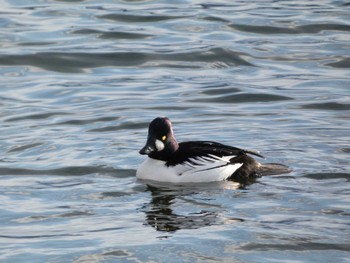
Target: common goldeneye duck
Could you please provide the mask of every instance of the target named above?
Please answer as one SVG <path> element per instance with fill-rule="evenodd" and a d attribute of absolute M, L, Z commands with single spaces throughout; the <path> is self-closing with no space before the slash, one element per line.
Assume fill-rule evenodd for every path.
<path fill-rule="evenodd" d="M 208 182 L 228 180 L 232 180 L 244 184 L 248 183 L 266 173 L 272 174 L 290 172 L 286 166 L 277 164 L 270 164 L 262 165 L 249 155 L 252 155 L 263 158 L 263 156 L 256 152 L 233 147 L 210 141 L 191 141 L 179 143 L 175 139 L 170 120 L 165 117 L 158 117 L 149 124 L 148 135 L 146 145 L 138 152 L 143 155 L 148 155 L 148 157 L 137 170 L 136 175 L 138 179 L 151 180 L 163 182 L 181 183 L 200 182 Z"/>

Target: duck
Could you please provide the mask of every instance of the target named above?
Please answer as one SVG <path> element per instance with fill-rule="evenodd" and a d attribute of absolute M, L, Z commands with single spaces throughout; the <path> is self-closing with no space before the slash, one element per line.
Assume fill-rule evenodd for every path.
<path fill-rule="evenodd" d="M 281 174 L 291 171 L 288 167 L 284 165 L 271 163 L 269 164 L 262 164 L 254 159 L 253 157 L 264 158 L 258 151 L 247 150 L 211 141 L 190 141 L 178 143 L 174 135 L 171 121 L 166 117 L 157 117 L 149 124 L 147 140 L 145 146 L 138 152 L 142 155 L 147 155 L 148 157 L 138 168 L 136 172 L 136 177 L 141 180 L 149 180 L 153 181 L 179 184 L 186 183 L 200 183 L 230 180 L 244 185 L 249 184 L 255 181 L 263 175 L 272 174 Z"/>

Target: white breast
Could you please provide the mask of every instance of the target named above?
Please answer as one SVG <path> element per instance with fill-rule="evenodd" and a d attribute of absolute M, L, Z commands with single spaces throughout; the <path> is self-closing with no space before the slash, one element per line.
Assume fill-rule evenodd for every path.
<path fill-rule="evenodd" d="M 231 164 L 229 160 L 235 156 L 226 156 L 221 158 L 213 155 L 206 157 L 193 158 L 188 161 L 178 165 L 172 166 L 166 166 L 164 161 L 157 160 L 149 158 L 146 159 L 137 170 L 136 174 L 137 178 L 147 180 L 152 180 L 156 181 L 177 183 L 188 182 L 204 182 L 223 181 L 229 177 L 239 168 L 244 164 L 242 163 Z"/>

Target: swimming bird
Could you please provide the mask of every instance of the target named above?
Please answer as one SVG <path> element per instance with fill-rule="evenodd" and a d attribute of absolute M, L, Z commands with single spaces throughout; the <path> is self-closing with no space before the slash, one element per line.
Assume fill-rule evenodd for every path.
<path fill-rule="evenodd" d="M 148 157 L 138 168 L 136 174 L 137 178 L 162 182 L 181 183 L 189 183 L 208 182 L 228 180 L 232 180 L 242 184 L 247 184 L 252 182 L 263 175 L 285 173 L 290 171 L 288 167 L 280 164 L 262 164 L 255 160 L 252 156 L 263 158 L 263 156 L 257 152 L 234 147 L 211 141 L 191 141 L 178 143 L 175 138 L 170 120 L 165 117 L 157 117 L 149 124 L 148 135 L 146 145 L 138 152 L 143 155 L 148 155 Z"/>

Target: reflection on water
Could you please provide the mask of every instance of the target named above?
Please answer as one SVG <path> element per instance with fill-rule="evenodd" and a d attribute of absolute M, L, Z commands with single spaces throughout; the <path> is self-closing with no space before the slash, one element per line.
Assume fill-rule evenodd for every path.
<path fill-rule="evenodd" d="M 188 196 L 195 195 L 196 193 L 194 189 L 184 189 L 180 186 L 178 190 L 166 188 L 164 189 L 154 186 L 148 185 L 147 189 L 151 194 L 151 199 L 150 203 L 143 207 L 142 211 L 144 211 L 146 215 L 146 223 L 154 228 L 158 231 L 173 232 L 182 229 L 194 229 L 222 223 L 222 219 L 219 218 L 218 212 L 207 210 L 210 209 L 210 205 L 206 203 L 203 203 L 203 209 L 195 211 L 189 213 L 179 214 L 171 207 L 176 205 L 177 198 L 183 200 Z M 192 205 L 201 206 L 197 201 L 195 204 L 192 200 Z M 236 222 L 245 221 L 242 219 L 235 219 Z M 213 207 L 217 207 L 215 204 Z M 174 186 L 175 189 L 178 187 Z"/>
<path fill-rule="evenodd" d="M 167 195 L 163 195 L 155 196 L 156 192 L 151 190 L 152 192 L 152 196 L 151 207 L 150 211 L 146 212 L 146 222 L 157 230 L 160 231 L 172 232 L 181 229 L 193 229 L 214 224 L 216 216 L 215 213 L 210 213 L 203 211 L 198 212 L 197 214 L 187 215 L 177 215 L 170 207 L 176 196 Z"/>
<path fill-rule="evenodd" d="M 349 57 L 349 15 L 347 2 L 324 0 L 316 2 L 274 1 L 218 1 L 211 3 L 192 1 L 42 1 L 21 1 L 9 0 L 1 2 L 0 21 L 0 225 L 0 262 L 9 262 L 68 262 L 171 261 L 278 262 L 294 260 L 300 262 L 347 262 L 349 257 L 349 142 L 350 138 Z M 161 185 L 135 180 L 135 170 L 144 159 L 137 153 L 144 142 L 149 122 L 157 116 L 167 116 L 172 119 L 178 140 L 211 140 L 239 147 L 260 151 L 266 158 L 262 163 L 283 163 L 294 169 L 292 173 L 259 178 L 254 184 L 238 187 L 231 182 L 197 185 Z"/>

